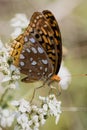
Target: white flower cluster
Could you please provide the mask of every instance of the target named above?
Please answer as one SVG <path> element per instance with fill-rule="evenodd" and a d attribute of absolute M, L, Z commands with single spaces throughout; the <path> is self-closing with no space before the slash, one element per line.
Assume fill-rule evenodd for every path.
<path fill-rule="evenodd" d="M 39 97 L 39 98 L 41 102 L 40 108 L 35 105 L 31 104 L 27 101 L 23 99 L 22 99 L 18 101 L 12 101 L 10 105 L 15 109 L 12 109 L 8 108 L 2 109 L 0 106 L 0 130 L 2 130 L 2 128 L 4 128 L 11 127 L 15 120 L 16 124 L 14 126 L 14 130 L 39 130 L 39 127 L 45 124 L 47 118 L 51 117 L 49 116 L 54 116 L 56 119 L 56 123 L 55 121 L 56 125 L 58 123 L 61 112 L 61 102 L 59 101 L 57 101 L 56 97 L 53 95 L 49 95 L 49 97 Z"/>
<path fill-rule="evenodd" d="M 0 106 L 0 125 L 2 128 L 11 127 L 13 122 L 14 122 L 15 115 L 13 111 L 9 109 L 2 109 Z"/>
<path fill-rule="evenodd" d="M 29 21 L 26 16 L 25 14 L 16 14 L 14 18 L 12 19 L 11 20 L 11 26 L 14 27 L 15 30 L 14 31 L 11 35 L 12 39 L 14 39 L 19 35 L 24 32 L 22 31 L 28 26 L 29 22 Z"/>
<path fill-rule="evenodd" d="M 17 122 L 17 124 L 15 126 L 15 130 L 39 130 L 39 127 L 45 124 L 47 118 L 51 116 L 55 116 L 56 118 L 56 123 L 57 125 L 60 116 L 61 110 L 61 103 L 59 100 L 58 102 L 54 95 L 50 95 L 49 97 L 39 97 L 39 98 L 41 102 L 41 107 L 38 107 L 35 105 L 30 104 L 30 103 L 23 99 L 19 101 L 16 101 L 12 102 L 12 106 L 13 105 L 17 108 L 16 112 L 16 116 L 15 118 Z"/>
<path fill-rule="evenodd" d="M 17 85 L 17 81 L 20 77 L 20 73 L 18 69 L 13 65 L 12 65 L 11 61 L 12 63 L 11 58 L 9 54 L 9 47 L 5 47 L 3 43 L 0 41 L 0 83 L 5 83 L 6 81 L 6 88 L 9 88 L 7 87 L 11 88 L 15 88 Z"/>
<path fill-rule="evenodd" d="M 49 95 L 49 97 L 39 97 L 42 102 L 43 106 L 43 108 L 46 112 L 47 110 L 47 115 L 51 116 L 55 116 L 56 118 L 56 119 L 55 123 L 57 124 L 59 120 L 59 118 L 61 111 L 61 106 L 60 108 L 61 102 L 56 99 L 55 95 Z"/>

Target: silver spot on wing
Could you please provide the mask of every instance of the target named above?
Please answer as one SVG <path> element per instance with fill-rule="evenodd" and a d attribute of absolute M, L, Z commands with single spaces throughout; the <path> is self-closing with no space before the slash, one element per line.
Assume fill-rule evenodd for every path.
<path fill-rule="evenodd" d="M 24 66 L 25 64 L 22 60 L 20 63 L 21 66 Z"/>
<path fill-rule="evenodd" d="M 36 61 L 32 61 L 31 65 L 36 65 L 38 63 Z"/>
<path fill-rule="evenodd" d="M 39 47 L 37 48 L 39 53 L 42 54 L 44 52 L 42 48 Z"/>
<path fill-rule="evenodd" d="M 43 59 L 42 60 L 43 65 L 44 64 L 48 64 L 48 61 Z"/>
<path fill-rule="evenodd" d="M 33 47 L 31 48 L 34 53 L 36 54 L 37 52 L 37 50 Z"/>
<path fill-rule="evenodd" d="M 20 59 L 25 59 L 24 55 L 22 54 L 20 54 Z"/>
<path fill-rule="evenodd" d="M 29 38 L 29 40 L 31 43 L 35 43 L 35 39 L 33 38 Z"/>

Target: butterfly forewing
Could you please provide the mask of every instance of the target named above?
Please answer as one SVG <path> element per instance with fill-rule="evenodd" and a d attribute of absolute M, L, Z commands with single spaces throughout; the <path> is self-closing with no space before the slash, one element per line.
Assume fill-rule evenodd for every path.
<path fill-rule="evenodd" d="M 62 57 L 62 40 L 60 30 L 58 24 L 58 23 L 55 18 L 53 14 L 49 11 L 48 10 L 44 10 L 43 13 L 45 17 L 50 25 L 53 31 L 54 35 L 55 43 L 53 44 L 56 44 L 57 48 L 57 53 L 58 57 L 57 61 L 56 74 L 58 73 L 61 63 Z"/>

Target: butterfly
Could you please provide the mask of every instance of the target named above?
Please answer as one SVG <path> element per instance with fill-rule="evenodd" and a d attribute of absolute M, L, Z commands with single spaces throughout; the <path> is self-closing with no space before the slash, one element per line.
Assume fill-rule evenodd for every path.
<path fill-rule="evenodd" d="M 50 11 L 46 10 L 42 11 L 44 12 L 34 12 L 30 20 L 30 22 L 28 26 L 25 30 L 23 34 L 19 35 L 13 42 L 12 44 L 12 48 L 10 52 L 10 54 L 13 58 L 13 64 L 19 67 L 21 73 L 25 74 L 27 76 L 21 80 L 27 83 L 32 82 L 39 81 L 37 80 L 42 80 L 44 84 L 48 82 L 50 83 L 54 81 L 59 81 L 60 79 L 57 75 L 59 71 L 61 63 L 62 57 L 62 40 L 60 30 L 57 21 L 54 16 Z"/>

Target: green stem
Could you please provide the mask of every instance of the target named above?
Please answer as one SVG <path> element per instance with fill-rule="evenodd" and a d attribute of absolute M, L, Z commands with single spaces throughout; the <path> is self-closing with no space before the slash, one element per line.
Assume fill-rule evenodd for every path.
<path fill-rule="evenodd" d="M 5 96 L 7 93 L 9 89 L 8 87 L 2 95 L 0 100 L 0 104 L 2 104 L 3 101 Z"/>

